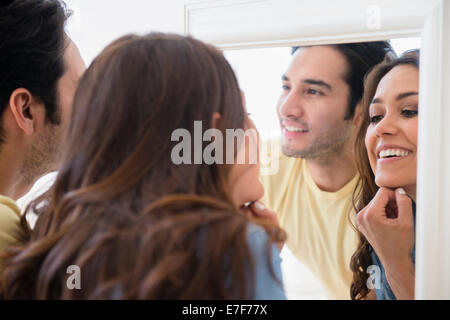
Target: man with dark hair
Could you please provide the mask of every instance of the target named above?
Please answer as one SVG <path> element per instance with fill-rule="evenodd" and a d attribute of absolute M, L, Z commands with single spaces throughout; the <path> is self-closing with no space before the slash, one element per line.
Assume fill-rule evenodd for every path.
<path fill-rule="evenodd" d="M 63 2 L 58 0 L 0 0 L 0 195 L 0 249 L 20 237 L 19 218 L 19 211 L 14 201 L 28 192 L 36 180 L 43 175 L 56 169 L 61 140 L 69 121 L 71 104 L 78 80 L 86 68 L 77 48 L 64 32 L 65 23 L 69 15 Z"/>
<path fill-rule="evenodd" d="M 323 285 L 329 299 L 349 299 L 352 274 L 349 266 L 351 257 L 357 248 L 358 238 L 348 219 L 352 216 L 352 194 L 358 178 L 352 155 L 355 136 L 361 121 L 361 100 L 364 88 L 363 83 L 366 73 L 385 58 L 386 53 L 393 52 L 389 42 L 372 42 L 303 47 L 294 47 L 292 51 L 293 57 L 286 73 L 282 75 L 282 92 L 277 107 L 277 111 L 282 129 L 281 144 L 281 152 L 266 154 L 267 162 L 277 161 L 279 170 L 275 175 L 266 175 L 261 177 L 266 190 L 264 201 L 268 207 L 277 212 L 281 227 L 286 230 L 288 237 L 286 244 L 299 260 L 307 266 Z"/>

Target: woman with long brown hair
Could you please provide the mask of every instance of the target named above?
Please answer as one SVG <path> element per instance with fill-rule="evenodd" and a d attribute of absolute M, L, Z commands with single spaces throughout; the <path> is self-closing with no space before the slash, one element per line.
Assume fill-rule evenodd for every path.
<path fill-rule="evenodd" d="M 285 299 L 281 281 L 280 263 L 276 243 L 284 240 L 284 234 L 277 226 L 261 222 L 264 228 L 252 223 L 242 209 L 247 203 L 260 199 L 263 191 L 258 179 L 258 164 L 174 163 L 171 153 L 178 142 L 172 141 L 172 133 L 181 128 L 195 137 L 195 121 L 201 121 L 204 129 L 214 128 L 225 134 L 227 129 L 255 128 L 245 111 L 235 74 L 221 53 L 213 47 L 188 37 L 153 33 L 145 36 L 128 35 L 114 42 L 97 57 L 81 79 L 74 99 L 71 125 L 65 141 L 62 164 L 55 183 L 48 193 L 32 203 L 22 221 L 29 234 L 29 240 L 19 247 L 11 248 L 6 252 L 0 290 L 2 297 L 9 299 L 267 299 Z M 78 266 L 81 273 L 81 288 L 70 290 L 66 284 L 69 266 Z M 249 147 L 246 141 L 233 148 L 223 148 L 224 153 L 235 157 L 239 149 Z M 27 224 L 26 215 L 35 211 L 39 217 L 33 230 Z"/>
<path fill-rule="evenodd" d="M 419 54 L 417 50 L 405 53 L 399 58 L 379 64 L 367 75 L 363 100 L 364 118 L 358 134 L 355 146 L 357 165 L 360 176 L 354 195 L 354 203 L 357 211 L 356 224 L 360 234 L 360 244 L 351 261 L 351 268 L 353 272 L 353 282 L 351 286 L 351 299 L 414 299 L 414 274 L 415 246 L 414 237 L 416 186 L 419 70 Z"/>

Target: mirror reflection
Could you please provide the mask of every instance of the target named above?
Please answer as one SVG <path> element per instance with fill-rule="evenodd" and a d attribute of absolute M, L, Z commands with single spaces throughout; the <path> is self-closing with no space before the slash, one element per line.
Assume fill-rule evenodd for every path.
<path fill-rule="evenodd" d="M 225 56 L 233 67 L 246 97 L 247 107 L 263 141 L 261 165 L 275 170 L 263 171 L 260 177 L 265 189 L 264 204 L 276 212 L 281 226 L 287 233 L 287 241 L 281 252 L 284 285 L 289 299 L 377 299 L 413 298 L 414 284 L 414 241 L 418 99 L 418 51 L 421 38 L 404 38 L 368 43 L 317 46 L 269 48 L 225 51 Z M 396 274 L 401 274 L 404 279 L 395 282 Z"/>

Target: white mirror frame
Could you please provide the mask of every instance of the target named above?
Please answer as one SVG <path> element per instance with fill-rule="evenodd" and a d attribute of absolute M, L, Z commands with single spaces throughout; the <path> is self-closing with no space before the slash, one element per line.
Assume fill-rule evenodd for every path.
<path fill-rule="evenodd" d="M 420 98 L 418 173 L 416 243 L 416 299 L 450 299 L 450 126 L 445 122 L 450 120 L 450 1 L 442 0 L 314 0 L 216 0 L 185 4 L 185 33 L 215 45 L 223 49 L 229 49 L 338 43 L 382 40 L 405 37 L 422 37 L 420 76 Z"/>

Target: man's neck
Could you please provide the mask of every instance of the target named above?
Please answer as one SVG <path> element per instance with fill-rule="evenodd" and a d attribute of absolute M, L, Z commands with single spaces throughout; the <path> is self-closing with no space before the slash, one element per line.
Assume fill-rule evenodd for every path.
<path fill-rule="evenodd" d="M 28 192 L 32 185 L 24 179 L 24 177 L 21 171 L 22 162 L 21 158 L 17 156 L 16 152 L 8 150 L 10 148 L 3 148 L 6 145 L 3 145 L 2 150 L 0 154 L 0 194 L 16 200 L 24 195 Z"/>
<path fill-rule="evenodd" d="M 308 159 L 306 162 L 312 178 L 313 180 L 320 189 L 327 192 L 335 192 L 339 190 L 344 186 L 352 179 L 353 179 L 357 171 L 354 164 L 351 152 L 346 152 L 343 151 L 338 154 L 336 154 L 332 157 L 317 159 Z"/>

